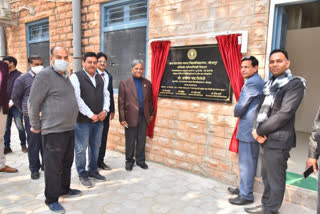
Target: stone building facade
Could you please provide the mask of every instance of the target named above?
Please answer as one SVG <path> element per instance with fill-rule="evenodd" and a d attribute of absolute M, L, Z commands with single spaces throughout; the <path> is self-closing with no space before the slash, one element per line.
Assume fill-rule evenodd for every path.
<path fill-rule="evenodd" d="M 238 173 L 237 154 L 233 153 L 228 150 L 230 140 L 237 120 L 233 116 L 233 109 L 236 101 L 234 97 L 232 104 L 187 100 L 158 98 L 158 112 L 153 139 L 147 138 L 146 152 L 148 160 L 162 163 L 171 167 L 175 167 L 220 180 L 229 183 L 235 184 L 238 179 Z M 269 0 L 149 0 L 148 5 L 147 42 L 153 39 L 161 38 L 174 37 L 171 41 L 171 47 L 180 46 L 206 44 L 217 44 L 216 39 L 205 34 L 212 33 L 240 31 L 248 31 L 248 52 L 244 55 L 255 55 L 259 61 L 259 73 L 264 76 L 266 49 L 268 30 Z M 34 7 L 34 15 L 30 15 L 28 11 L 20 12 L 17 26 L 6 27 L 7 54 L 16 57 L 18 61 L 18 69 L 25 72 L 27 68 L 28 45 L 27 38 L 27 24 L 39 20 L 48 19 L 49 25 L 49 35 L 50 47 L 60 45 L 66 47 L 70 54 L 70 69 L 72 69 L 73 51 L 72 8 L 72 2 L 34 1 L 27 0 L 15 1 L 11 0 L 11 9 L 14 11 L 23 6 Z M 97 52 L 101 50 L 102 4 L 117 1 L 95 0 L 82 0 L 81 7 L 82 53 L 89 51 Z M 115 118 L 111 123 L 108 140 L 108 148 L 119 151 L 124 152 L 125 146 L 124 130 L 120 125 L 118 119 L 118 112 Z M 149 45 L 146 53 L 148 65 L 146 70 L 151 70 L 151 50 Z M 146 75 L 150 79 L 151 71 Z M 174 36 L 190 36 L 184 38 Z M 117 101 L 117 92 L 114 97 Z M 120 0 L 121 4 L 126 1 Z"/>

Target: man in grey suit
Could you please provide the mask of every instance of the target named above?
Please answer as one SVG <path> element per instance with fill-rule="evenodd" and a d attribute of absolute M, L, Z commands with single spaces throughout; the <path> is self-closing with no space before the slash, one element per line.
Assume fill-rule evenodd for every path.
<path fill-rule="evenodd" d="M 239 162 L 240 184 L 240 189 L 228 187 L 228 191 L 239 196 L 228 200 L 231 204 L 240 205 L 248 204 L 253 202 L 253 190 L 254 178 L 256 170 L 259 153 L 259 144 L 253 137 L 251 133 L 252 130 L 255 111 L 261 97 L 264 84 L 264 82 L 257 72 L 258 70 L 258 61 L 254 56 L 249 56 L 241 59 L 241 73 L 245 81 L 245 83 L 241 90 L 241 93 L 238 102 L 235 107 L 234 112 L 234 116 L 240 118 L 237 136 L 239 143 Z"/>

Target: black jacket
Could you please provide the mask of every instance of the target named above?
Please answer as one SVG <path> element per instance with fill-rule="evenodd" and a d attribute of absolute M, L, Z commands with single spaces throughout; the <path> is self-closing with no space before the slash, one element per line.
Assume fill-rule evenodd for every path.
<path fill-rule="evenodd" d="M 109 113 L 112 112 L 114 113 L 115 111 L 114 97 L 113 92 L 113 78 L 111 74 L 106 70 L 105 70 L 108 75 L 109 79 L 108 92 L 109 90 L 110 96 L 110 109 Z"/>
<path fill-rule="evenodd" d="M 302 81 L 298 78 L 294 78 L 286 85 L 277 92 L 274 102 L 273 106 L 268 114 L 268 119 L 262 123 L 257 127 L 257 134 L 261 136 L 266 135 L 267 139 L 263 146 L 276 149 L 290 149 L 296 146 L 296 138 L 294 125 L 295 121 L 295 113 L 301 102 L 303 98 L 304 94 L 304 86 Z M 264 94 L 257 108 L 258 113 L 265 97 Z"/>

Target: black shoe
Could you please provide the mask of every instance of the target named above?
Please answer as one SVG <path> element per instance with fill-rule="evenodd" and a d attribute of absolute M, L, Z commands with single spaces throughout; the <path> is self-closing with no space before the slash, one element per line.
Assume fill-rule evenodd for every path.
<path fill-rule="evenodd" d="M 143 169 L 148 169 L 148 165 L 145 163 L 137 163 L 138 167 L 139 166 Z"/>
<path fill-rule="evenodd" d="M 103 162 L 98 164 L 98 168 L 105 170 L 106 170 L 110 171 L 111 169 L 111 167 L 110 167 Z"/>
<path fill-rule="evenodd" d="M 106 178 L 104 176 L 100 175 L 98 171 L 91 173 L 89 173 L 89 177 L 92 178 L 93 178 L 97 181 L 99 182 L 106 181 Z"/>
<path fill-rule="evenodd" d="M 128 171 L 132 171 L 133 166 L 134 165 L 130 163 L 126 163 L 125 169 Z"/>
<path fill-rule="evenodd" d="M 237 188 L 228 187 L 227 189 L 231 194 L 238 195 L 240 194 L 240 190 Z"/>
<path fill-rule="evenodd" d="M 240 195 L 239 195 L 235 198 L 229 199 L 229 201 L 231 204 L 238 205 L 244 205 L 253 203 L 253 200 L 249 200 L 245 198 Z"/>
<path fill-rule="evenodd" d="M 31 175 L 31 179 L 36 180 L 40 178 L 40 173 L 38 172 L 32 172 Z"/>
<path fill-rule="evenodd" d="M 26 145 L 22 145 L 21 147 L 21 151 L 24 153 L 27 153 L 28 151 L 28 147 L 27 149 Z"/>
<path fill-rule="evenodd" d="M 12 151 L 10 147 L 6 148 L 4 148 L 4 154 L 8 154 L 13 152 Z"/>
<path fill-rule="evenodd" d="M 261 205 L 258 206 L 249 208 L 244 208 L 244 211 L 251 214 L 264 214 L 264 207 Z"/>

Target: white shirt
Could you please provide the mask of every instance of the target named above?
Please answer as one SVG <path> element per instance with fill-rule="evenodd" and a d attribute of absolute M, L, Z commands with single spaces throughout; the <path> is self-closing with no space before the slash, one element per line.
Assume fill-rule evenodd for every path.
<path fill-rule="evenodd" d="M 73 73 L 70 77 L 70 80 L 73 86 L 75 91 L 75 95 L 79 108 L 80 113 L 86 116 L 91 119 L 91 118 L 94 114 L 81 97 L 80 94 L 80 83 L 76 74 Z M 104 99 L 103 110 L 105 110 L 108 112 L 109 112 L 110 100 L 110 95 L 108 89 L 108 85 L 104 80 L 104 88 L 103 93 Z M 95 88 L 96 86 L 95 76 L 97 75 L 97 72 L 95 73 L 93 77 L 92 77 L 86 72 L 84 68 L 83 69 L 88 76 Z M 108 84 L 108 79 L 107 82 Z"/>
<path fill-rule="evenodd" d="M 99 70 L 98 68 L 97 70 L 98 72 L 101 76 L 104 82 L 107 86 L 108 88 L 109 84 L 109 76 L 107 72 Z M 101 75 L 103 72 L 104 75 L 103 76 Z"/>

